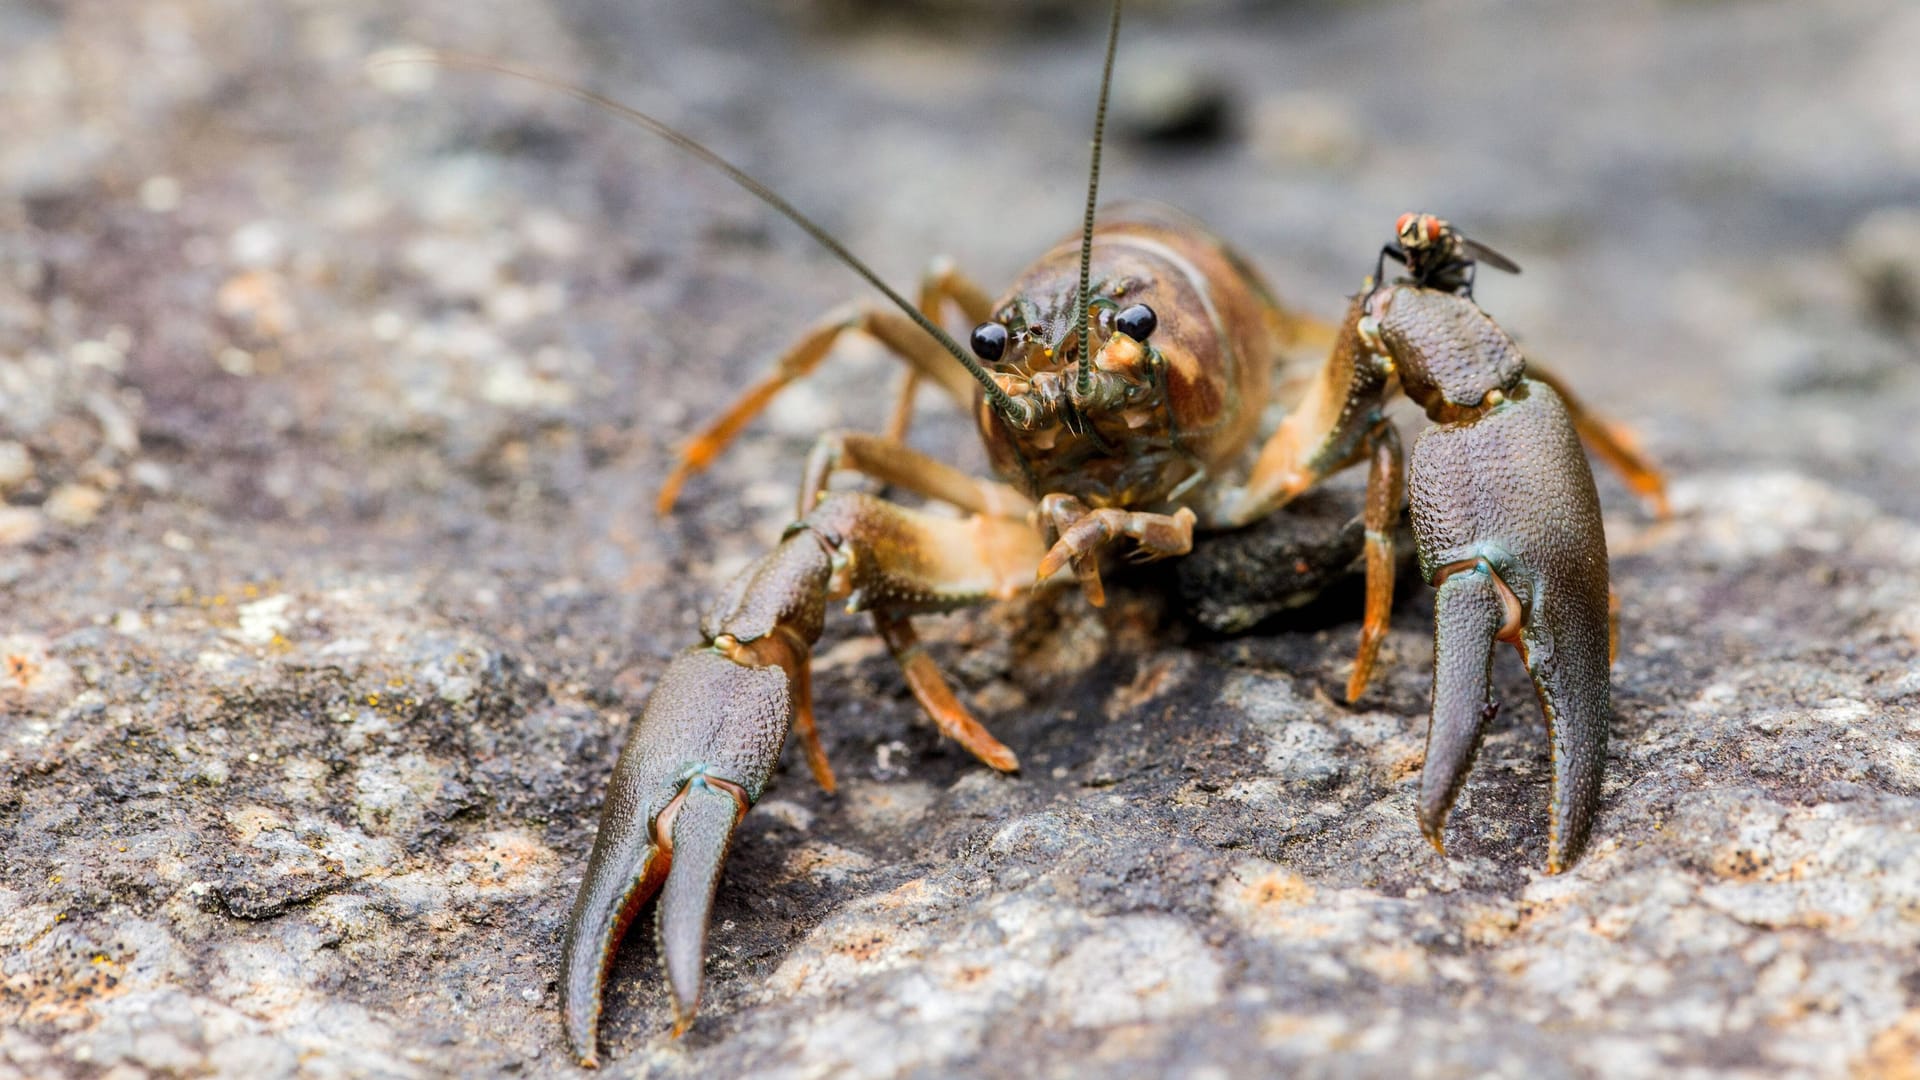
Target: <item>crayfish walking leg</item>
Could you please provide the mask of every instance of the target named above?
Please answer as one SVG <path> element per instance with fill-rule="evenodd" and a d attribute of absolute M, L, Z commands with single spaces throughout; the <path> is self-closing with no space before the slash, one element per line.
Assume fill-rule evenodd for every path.
<path fill-rule="evenodd" d="M 604 981 L 622 935 L 642 906 L 657 893 L 657 939 L 675 1009 L 676 1033 L 691 1023 L 699 1002 L 705 941 L 713 898 L 737 822 L 764 792 L 790 728 L 799 727 L 814 773 L 830 788 L 832 779 L 813 732 L 808 686 L 809 651 L 821 633 L 828 601 L 844 600 L 850 610 L 873 609 L 920 700 L 941 705 L 940 722 L 991 765 L 1012 767 L 1012 753 L 965 715 L 913 639 L 905 617 L 1014 595 L 1030 582 L 1045 548 L 1025 518 L 979 514 L 959 519 L 935 517 L 860 494 L 828 492 L 787 534 L 777 548 L 738 575 L 702 620 L 702 642 L 672 660 L 631 731 L 614 771 L 586 875 L 569 924 L 563 958 L 562 999 L 567 1036 L 580 1062 L 593 1065 Z"/>

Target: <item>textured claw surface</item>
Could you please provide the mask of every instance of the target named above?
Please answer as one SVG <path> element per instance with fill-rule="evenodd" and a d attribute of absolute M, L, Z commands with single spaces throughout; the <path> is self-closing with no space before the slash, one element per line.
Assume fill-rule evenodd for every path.
<path fill-rule="evenodd" d="M 568 1041 L 581 1064 L 594 1065 L 604 979 L 623 934 L 640 908 L 665 884 L 668 894 L 702 888 L 709 900 L 698 906 L 698 932 L 688 932 L 692 908 L 680 901 L 672 926 L 678 943 L 692 936 L 695 952 L 692 991 L 683 995 L 675 982 L 677 1015 L 689 1020 L 698 996 L 698 948 L 704 939 L 706 911 L 726 852 L 726 839 L 713 845 L 709 806 L 722 800 L 729 815 L 727 836 L 742 807 L 738 797 L 705 781 L 708 777 L 736 786 L 747 801 L 757 799 L 778 758 L 792 712 L 788 677 L 779 667 L 749 667 L 705 647 L 684 652 L 669 665 L 623 749 L 604 803 L 600 829 L 569 927 L 563 956 L 562 1007 Z M 671 848 L 656 833 L 656 820 L 673 805 Z M 689 848 L 680 847 L 681 823 L 692 813 L 686 832 Z M 662 910 L 663 950 L 666 945 L 667 912 Z"/>
<path fill-rule="evenodd" d="M 1552 389 L 1523 380 L 1504 403 L 1469 422 L 1433 428 L 1415 446 L 1410 475 L 1413 524 L 1423 572 L 1431 581 L 1446 567 L 1485 561 L 1490 586 L 1505 583 L 1522 608 L 1518 636 L 1549 725 L 1554 761 L 1548 867 L 1556 872 L 1569 866 L 1584 846 L 1597 808 L 1610 709 L 1607 554 L 1594 482 L 1573 428 Z M 1464 678 L 1457 666 L 1484 663 L 1484 628 L 1493 600 L 1483 596 L 1469 605 L 1480 609 L 1470 616 L 1457 612 L 1468 641 L 1444 640 L 1451 631 L 1445 607 L 1437 613 L 1438 648 L 1434 724 L 1443 729 L 1430 737 L 1449 749 L 1483 698 L 1467 687 L 1484 684 L 1484 673 Z M 1423 786 L 1423 816 L 1437 805 L 1427 798 L 1459 787 L 1445 772 L 1470 764 L 1471 752 L 1429 759 Z M 1450 686 L 1440 684 L 1440 664 L 1452 670 Z"/>
<path fill-rule="evenodd" d="M 1376 298 L 1382 340 L 1397 361 L 1407 391 L 1440 423 L 1420 436 L 1408 467 L 1411 515 L 1423 577 L 1442 586 L 1437 614 L 1434 710 L 1420 798 L 1423 831 L 1437 844 L 1447 811 L 1470 765 L 1492 703 L 1486 697 L 1488 652 L 1495 637 L 1520 645 L 1549 725 L 1554 765 L 1548 861 L 1552 873 L 1568 868 L 1584 847 L 1597 809 L 1610 712 L 1607 550 L 1593 477 L 1568 410 L 1551 387 L 1524 377 L 1521 356 L 1503 332 L 1466 298 L 1400 286 Z"/>
<path fill-rule="evenodd" d="M 1523 650 L 1550 733 L 1554 770 L 1547 871 L 1557 874 L 1571 866 L 1585 848 L 1599 804 L 1611 712 L 1609 677 L 1607 619 L 1604 592 L 1600 598 L 1580 597 L 1538 607 L 1522 635 Z"/>
<path fill-rule="evenodd" d="M 1484 731 L 1496 708 L 1490 697 L 1490 667 L 1497 634 L 1506 616 L 1498 585 L 1484 562 L 1451 575 L 1440 586 L 1436 603 L 1435 656 L 1432 709 L 1419 797 L 1419 821 L 1424 834 L 1436 849 L 1444 853 L 1444 827 L 1447 816 L 1470 769 Z"/>
<path fill-rule="evenodd" d="M 690 780 L 671 823 L 672 867 L 661 893 L 658 908 L 658 937 L 676 1012 L 675 1035 L 682 1033 L 692 1023 L 698 1006 L 702 982 L 704 952 L 712 904 L 736 824 L 745 810 L 734 795 L 697 777 Z"/>
<path fill-rule="evenodd" d="M 569 1043 L 581 1064 L 591 1068 L 598 1064 L 596 1038 L 601 1009 L 601 989 L 619 942 L 638 911 L 658 888 L 667 868 L 666 856 L 652 844 L 644 819 L 635 819 L 628 828 L 604 820 L 568 929 L 563 952 L 561 984 L 564 1023 Z"/>

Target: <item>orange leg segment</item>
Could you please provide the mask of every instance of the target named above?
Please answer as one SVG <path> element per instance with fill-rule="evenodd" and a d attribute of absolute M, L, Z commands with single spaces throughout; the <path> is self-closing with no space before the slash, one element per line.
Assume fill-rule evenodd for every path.
<path fill-rule="evenodd" d="M 873 336 L 910 367 L 909 375 L 888 427 L 891 435 L 902 438 L 910 421 L 911 398 L 920 378 L 928 379 L 943 387 L 961 408 L 970 408 L 975 385 L 964 369 L 910 319 L 894 310 L 859 305 L 839 312 L 815 326 L 778 358 L 772 370 L 758 380 L 683 445 L 675 466 L 663 483 L 655 504 L 660 515 L 670 513 L 688 478 L 708 467 L 734 438 L 787 386 L 815 371 L 844 333 L 859 331 Z M 924 315 L 939 322 L 943 302 L 950 300 L 976 321 L 985 317 L 991 303 L 980 288 L 943 261 L 936 264 L 923 279 L 920 301 Z"/>
<path fill-rule="evenodd" d="M 1388 628 L 1395 583 L 1395 555 L 1394 532 L 1405 497 L 1405 464 L 1401 441 L 1391 422 L 1382 421 L 1367 437 L 1372 452 L 1364 516 L 1366 535 L 1366 602 L 1362 634 L 1355 665 L 1346 690 L 1348 703 L 1357 701 L 1364 692 Z"/>
<path fill-rule="evenodd" d="M 808 458 L 796 515 L 803 518 L 826 495 L 832 474 L 839 470 L 855 471 L 892 486 L 943 502 L 970 513 L 1024 520 L 1034 507 L 1031 501 L 1009 486 L 976 477 L 945 462 L 882 437 L 866 433 L 837 431 L 825 433 L 816 443 Z"/>
<path fill-rule="evenodd" d="M 958 700 L 948 683 L 922 645 L 907 616 L 874 612 L 874 625 L 900 666 L 909 688 L 920 705 L 940 731 L 960 744 L 984 763 L 1001 772 L 1015 772 L 1020 768 L 1017 756 L 982 726 Z"/>
<path fill-rule="evenodd" d="M 1671 516 L 1665 476 L 1653 462 L 1639 447 L 1636 437 L 1624 425 L 1607 420 L 1589 411 L 1571 391 L 1565 382 L 1529 358 L 1526 369 L 1528 377 L 1545 384 L 1558 393 L 1580 439 L 1588 451 L 1615 471 L 1629 488 L 1638 495 L 1655 518 L 1665 520 Z"/>

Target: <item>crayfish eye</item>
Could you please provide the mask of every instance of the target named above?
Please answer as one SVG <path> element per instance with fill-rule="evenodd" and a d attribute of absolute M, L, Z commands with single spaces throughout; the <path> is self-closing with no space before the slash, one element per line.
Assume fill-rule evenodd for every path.
<path fill-rule="evenodd" d="M 989 321 L 981 323 L 973 329 L 970 339 L 971 349 L 979 359 L 991 362 L 999 360 L 1004 354 L 1008 340 L 1008 330 L 1001 324 Z"/>
<path fill-rule="evenodd" d="M 1144 304 L 1136 304 L 1121 310 L 1114 320 L 1114 325 L 1117 330 L 1138 342 L 1145 342 L 1157 327 L 1157 317 L 1152 308 Z"/>

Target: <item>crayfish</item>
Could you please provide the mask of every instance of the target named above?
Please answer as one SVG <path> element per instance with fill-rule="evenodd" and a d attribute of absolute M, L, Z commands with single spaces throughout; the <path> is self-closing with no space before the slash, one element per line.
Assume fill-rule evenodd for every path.
<path fill-rule="evenodd" d="M 1548 720 L 1553 766 L 1547 870 L 1562 871 L 1582 852 L 1598 805 L 1610 710 L 1611 617 L 1607 549 L 1583 440 L 1657 504 L 1664 484 L 1656 470 L 1538 369 L 1471 296 L 1476 264 L 1517 272 L 1518 266 L 1430 215 L 1409 214 L 1336 328 L 1284 309 L 1248 262 L 1188 218 L 1141 206 L 1095 213 L 1103 126 L 1120 21 L 1116 2 L 1107 43 L 1085 219 L 994 299 L 948 264 L 936 264 L 909 303 L 822 229 L 766 187 L 665 123 L 598 95 L 491 62 L 439 59 L 530 78 L 608 108 L 719 169 L 811 234 L 893 303 L 849 309 L 806 332 L 766 376 L 686 444 L 658 499 L 661 511 L 783 387 L 813 371 L 843 334 L 867 333 L 908 365 L 900 407 L 886 433 L 824 433 L 806 462 L 793 522 L 773 550 L 743 570 L 704 613 L 699 640 L 669 663 L 633 727 L 613 773 L 592 855 L 566 935 L 561 986 L 566 1034 L 579 1061 L 594 1065 L 603 984 L 622 935 L 642 906 L 657 895 L 658 940 L 680 1032 L 695 1018 L 712 902 L 737 823 L 765 791 L 791 730 L 823 789 L 835 782 L 814 726 L 808 665 L 830 605 L 868 614 L 928 718 L 991 769 L 1016 772 L 1019 758 L 968 713 L 915 635 L 913 616 L 1011 598 L 1059 573 L 1102 604 L 1101 555 L 1122 546 L 1149 560 L 1188 554 L 1197 530 L 1233 530 L 1265 517 L 1336 472 L 1365 463 L 1365 611 L 1347 699 L 1362 697 L 1387 627 L 1396 567 L 1394 530 L 1409 502 L 1421 576 L 1437 589 L 1432 714 L 1416 812 L 1422 832 L 1444 854 L 1443 826 L 1495 707 L 1488 672 L 1497 641 L 1518 646 Z M 912 392 L 930 382 L 975 418 L 996 478 L 978 478 L 903 443 Z M 1287 351 L 1317 337 L 1331 350 L 1273 432 L 1260 429 Z M 830 486 L 836 472 L 853 471 L 958 513 L 933 512 Z M 1403 393 L 1433 421 L 1407 456 L 1386 406 Z M 975 324 L 964 349 L 941 326 L 948 304 Z M 1407 278 L 1383 280 L 1387 257 L 1407 266 Z"/>

